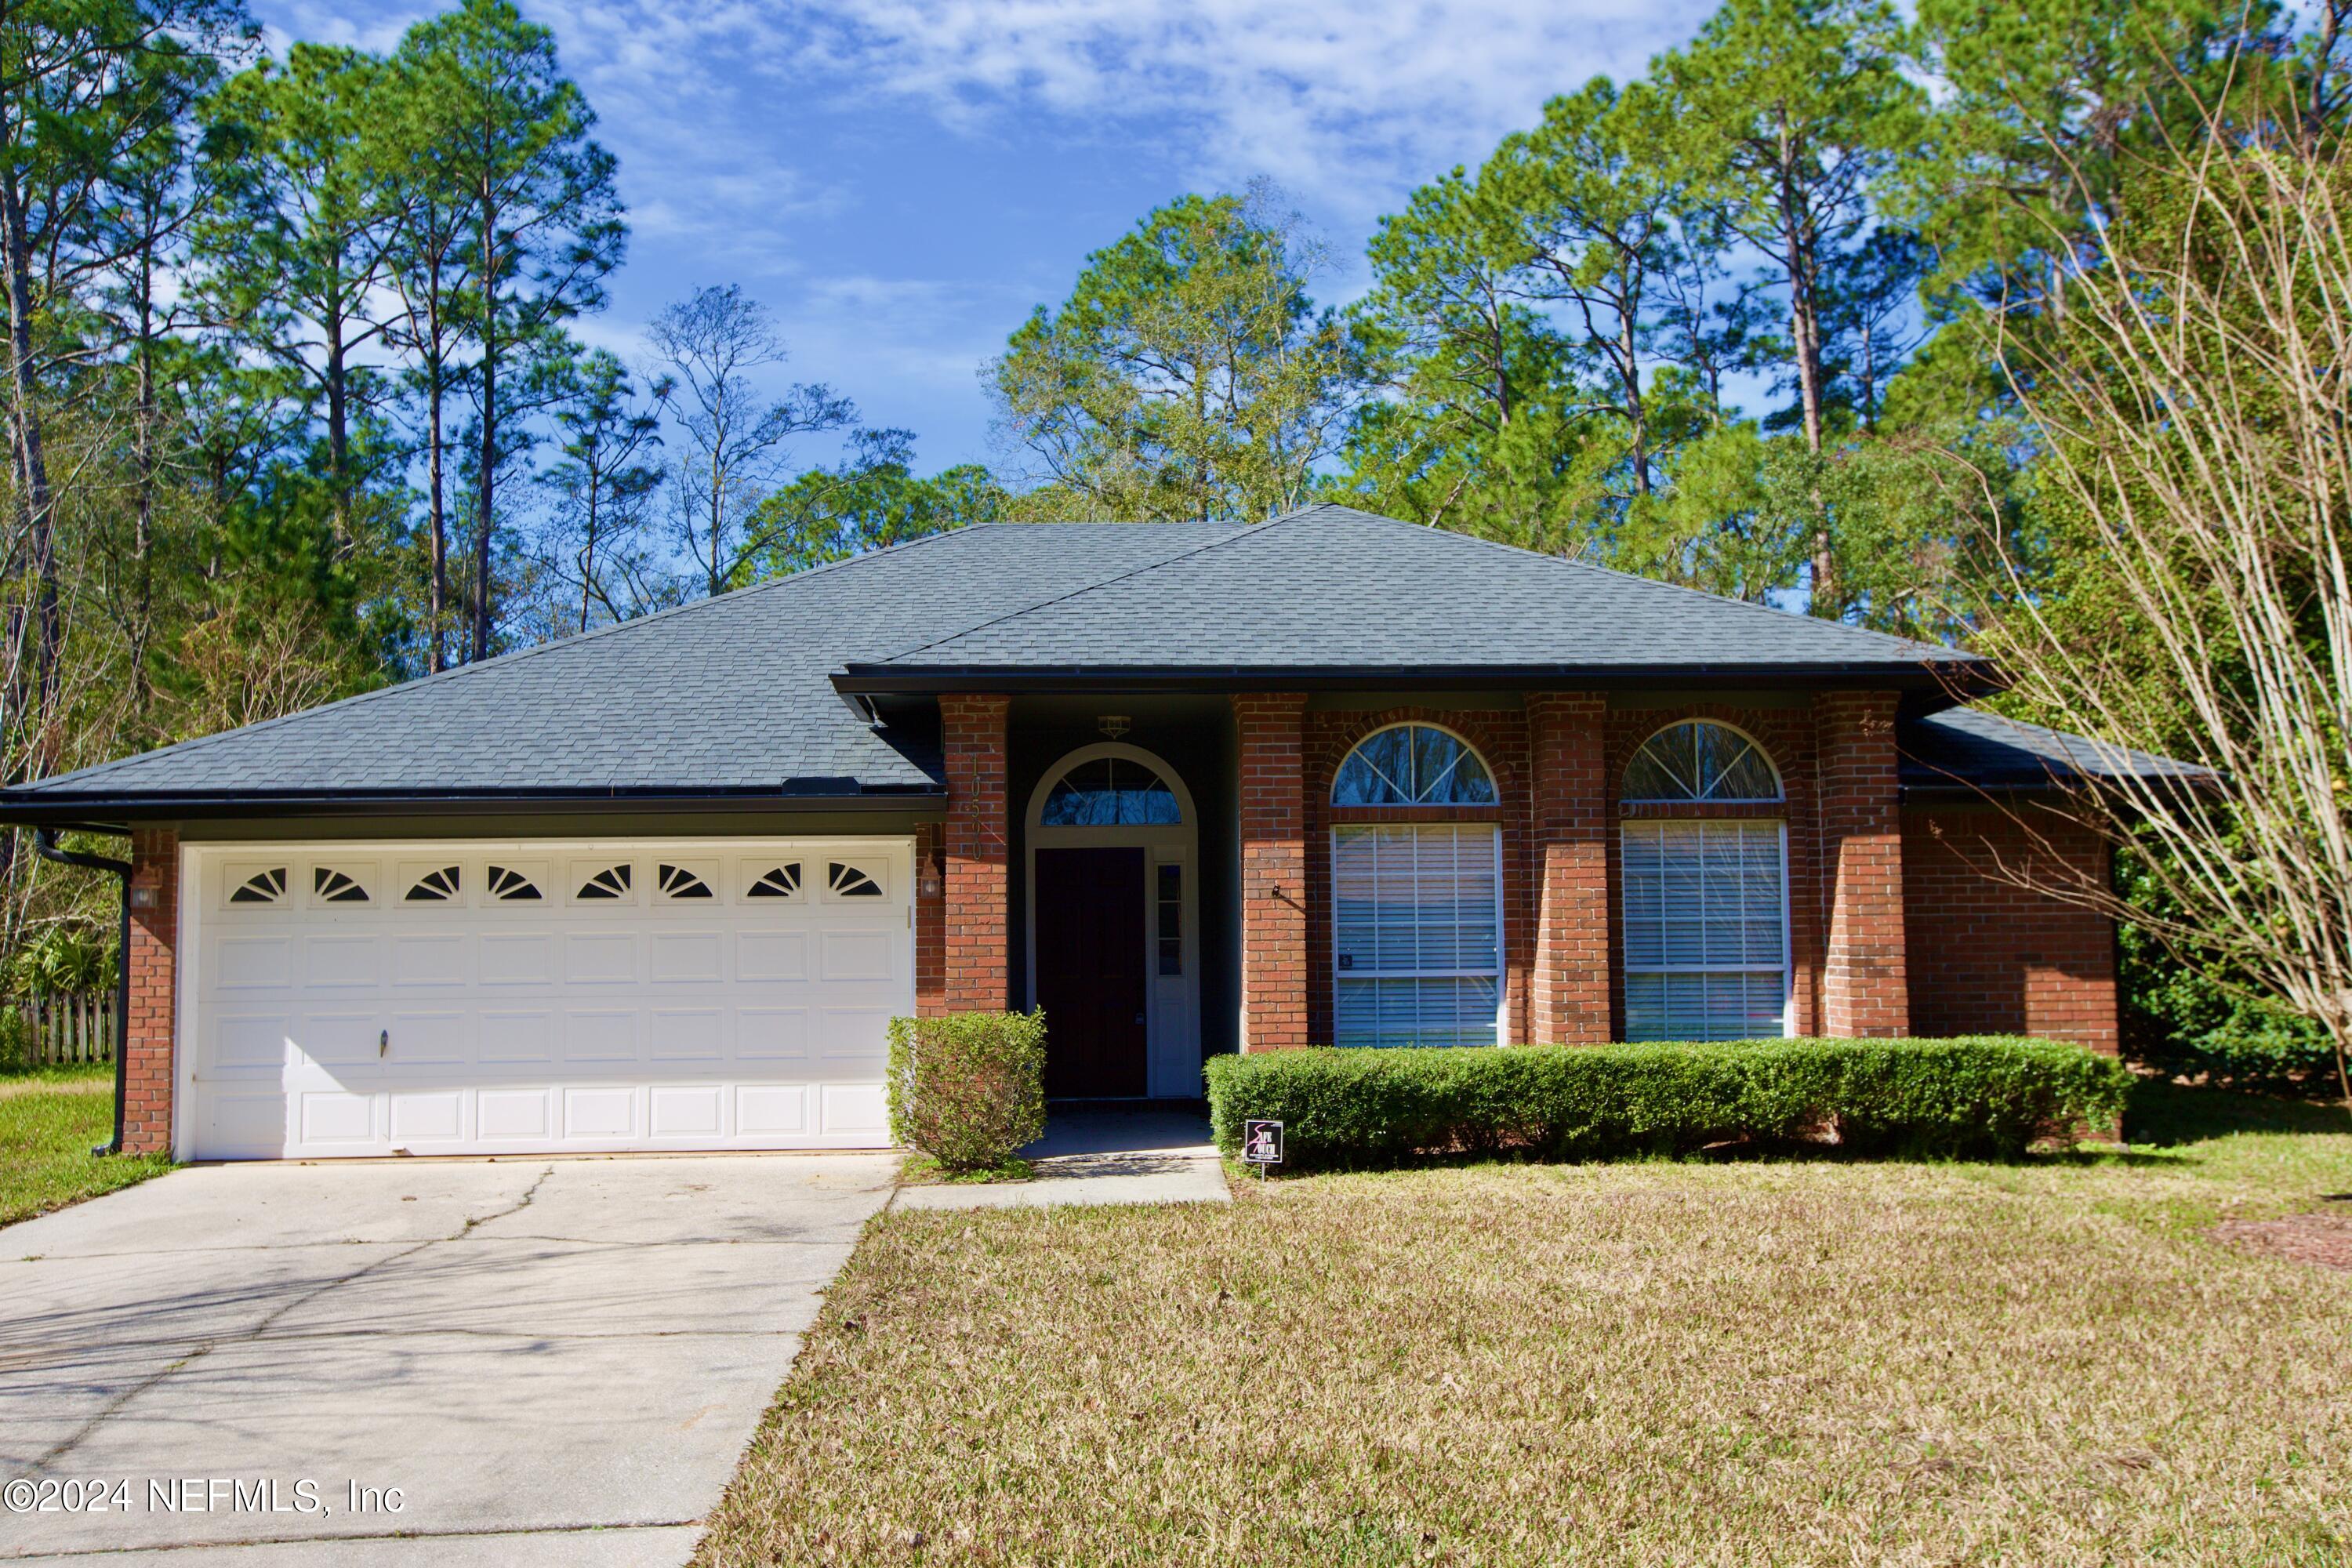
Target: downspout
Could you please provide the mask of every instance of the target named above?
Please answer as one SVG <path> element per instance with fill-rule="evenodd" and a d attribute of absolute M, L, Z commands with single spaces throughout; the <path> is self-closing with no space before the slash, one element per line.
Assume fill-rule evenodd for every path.
<path fill-rule="evenodd" d="M 129 966 L 131 930 L 131 886 L 134 868 L 131 862 L 58 847 L 55 827 L 37 827 L 35 836 L 35 847 L 41 858 L 54 862 L 112 874 L 121 883 L 116 1019 L 113 1133 L 110 1142 L 91 1151 L 96 1156 L 120 1154 L 123 1144 L 131 984 Z"/>

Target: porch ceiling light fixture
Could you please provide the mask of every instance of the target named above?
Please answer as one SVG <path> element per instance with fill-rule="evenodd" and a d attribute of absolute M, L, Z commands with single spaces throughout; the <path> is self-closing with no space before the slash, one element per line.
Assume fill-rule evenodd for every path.
<path fill-rule="evenodd" d="M 1097 730 L 1108 739 L 1117 741 L 1131 730 L 1131 720 L 1128 715 L 1108 714 L 1097 716 Z"/>

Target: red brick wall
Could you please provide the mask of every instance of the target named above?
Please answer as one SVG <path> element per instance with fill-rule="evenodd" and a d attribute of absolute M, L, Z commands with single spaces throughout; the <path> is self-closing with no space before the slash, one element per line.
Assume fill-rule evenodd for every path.
<path fill-rule="evenodd" d="M 1611 938 L 1605 698 L 1593 693 L 1536 693 L 1528 698 L 1528 737 L 1531 765 L 1530 859 L 1535 930 L 1525 1038 L 1535 1043 L 1591 1044 L 1613 1038 L 1611 995 L 1613 963 Z"/>
<path fill-rule="evenodd" d="M 2105 881 L 2109 848 L 2096 835 L 2077 825 L 2025 807 L 2025 821 L 1990 803 L 1950 806 L 1911 805 L 1902 810 L 1903 870 L 1909 941 L 1909 990 L 1912 1027 L 1922 1036 L 2015 1032 L 2074 1041 L 2111 1055 L 2118 1049 L 2114 928 L 2105 917 L 2000 879 L 2000 867 L 2028 872 L 2038 858 L 2055 856 Z"/>
<path fill-rule="evenodd" d="M 935 1016 L 946 1014 L 946 900 L 944 869 L 944 824 L 919 823 L 915 837 L 914 865 L 915 975 L 916 1010 L 919 1016 Z"/>
<path fill-rule="evenodd" d="M 131 1153 L 169 1152 L 172 1143 L 176 1023 L 175 989 L 180 853 L 176 828 L 142 828 L 132 834 L 132 909 L 128 970 L 130 980 L 130 1014 L 125 1033 L 123 1149 Z"/>
<path fill-rule="evenodd" d="M 1519 711 L 1400 707 L 1382 710 L 1323 710 L 1307 714 L 1302 785 L 1304 798 L 1308 1017 L 1314 1042 L 1328 1043 L 1335 1037 L 1332 960 L 1331 827 L 1340 822 L 1486 822 L 1499 826 L 1503 886 L 1504 1037 L 1507 1044 L 1527 1041 L 1529 978 L 1535 957 L 1535 924 L 1529 864 L 1529 798 L 1527 717 Z M 1358 743 L 1378 730 L 1408 721 L 1433 724 L 1460 735 L 1480 753 L 1495 779 L 1499 805 L 1490 807 L 1403 807 L 1334 808 L 1329 803 L 1335 772 Z"/>
<path fill-rule="evenodd" d="M 943 749 L 949 792 L 941 942 L 944 952 L 939 1006 L 943 1011 L 995 1010 L 1011 1005 L 1008 947 L 1007 696 L 951 694 L 940 697 Z"/>
<path fill-rule="evenodd" d="M 1302 788 L 1302 751 L 1306 698 L 1299 694 L 1251 694 L 1232 698 L 1237 731 L 1242 920 L 1241 1039 L 1244 1051 L 1278 1048 L 1312 1044 L 1308 1006 L 1307 877 Z"/>
<path fill-rule="evenodd" d="M 1698 703 L 1663 708 L 1614 710 L 1607 715 L 1605 767 L 1612 823 L 1604 837 L 1608 869 L 1607 915 L 1612 954 L 1622 954 L 1622 838 L 1616 826 L 1625 819 L 1656 816 L 1701 819 L 1749 818 L 1785 823 L 1794 1032 L 1801 1036 L 1821 1033 L 1821 971 L 1825 907 L 1821 892 L 1822 840 L 1814 782 L 1816 738 L 1812 713 L 1805 708 Z M 1622 803 L 1623 773 L 1640 746 L 1661 729 L 1696 718 L 1732 725 L 1761 747 L 1781 775 L 1784 801 L 1760 805 L 1628 805 Z M 1612 1038 L 1622 1037 L 1624 1014 L 1622 967 L 1611 963 Z"/>
<path fill-rule="evenodd" d="M 1817 783 L 1824 851 L 1825 940 L 1822 982 L 1822 1031 L 1832 1037 L 1898 1037 L 1910 1032 L 1903 850 L 1895 737 L 1895 696 L 1879 692 L 1831 692 L 1815 699 L 1819 740 Z"/>

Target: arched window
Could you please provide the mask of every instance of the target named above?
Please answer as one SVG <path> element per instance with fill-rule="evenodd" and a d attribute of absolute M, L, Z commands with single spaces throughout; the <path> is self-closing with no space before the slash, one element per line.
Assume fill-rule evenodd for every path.
<path fill-rule="evenodd" d="M 1332 846 L 1335 1036 L 1341 1046 L 1434 1047 L 1496 1044 L 1502 991 L 1499 836 L 1492 822 L 1402 823 L 1391 821 L 1335 824 Z M 1492 775 L 1475 752 L 1458 737 L 1429 724 L 1402 724 L 1373 732 L 1350 752 L 1335 776 L 1331 798 L 1336 806 L 1494 805 L 1498 797 Z"/>
<path fill-rule="evenodd" d="M 1491 774 L 1475 752 L 1457 737 L 1434 726 L 1410 723 L 1380 730 L 1359 743 L 1338 769 L 1332 790 L 1332 804 L 1343 806 L 1433 805 L 1492 805 L 1498 799 Z"/>
<path fill-rule="evenodd" d="M 1039 823 L 1048 826 L 1179 826 L 1183 820 L 1179 801 L 1169 784 L 1145 763 L 1123 757 L 1102 757 L 1077 764 L 1057 780 L 1040 810 Z"/>
<path fill-rule="evenodd" d="M 1672 725 L 1651 736 L 1634 755 L 1626 771 L 1622 795 L 1628 803 L 1774 803 L 1783 798 L 1779 776 L 1769 759 L 1749 739 L 1727 726 L 1700 720 Z"/>
<path fill-rule="evenodd" d="M 1622 826 L 1621 863 L 1626 1037 L 1634 1040 L 1705 1040 L 1781 1036 L 1786 1030 L 1789 988 L 1784 823 L 1752 817 L 1648 816 Z M 1627 767 L 1622 791 L 1624 800 L 1667 806 L 1769 803 L 1783 799 L 1780 779 L 1769 758 L 1748 738 L 1724 725 L 1693 721 L 1670 726 L 1646 741 Z"/>

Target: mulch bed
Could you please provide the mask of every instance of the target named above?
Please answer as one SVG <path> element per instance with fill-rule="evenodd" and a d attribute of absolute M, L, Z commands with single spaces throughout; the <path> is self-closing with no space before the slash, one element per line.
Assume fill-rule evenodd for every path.
<path fill-rule="evenodd" d="M 2218 1223 L 2211 1233 L 2217 1240 L 2249 1250 L 2352 1273 L 2352 1212 L 2339 1212 L 2352 1205 L 2336 1205 L 2336 1212 L 2310 1213 L 2265 1221 L 2228 1220 Z"/>

